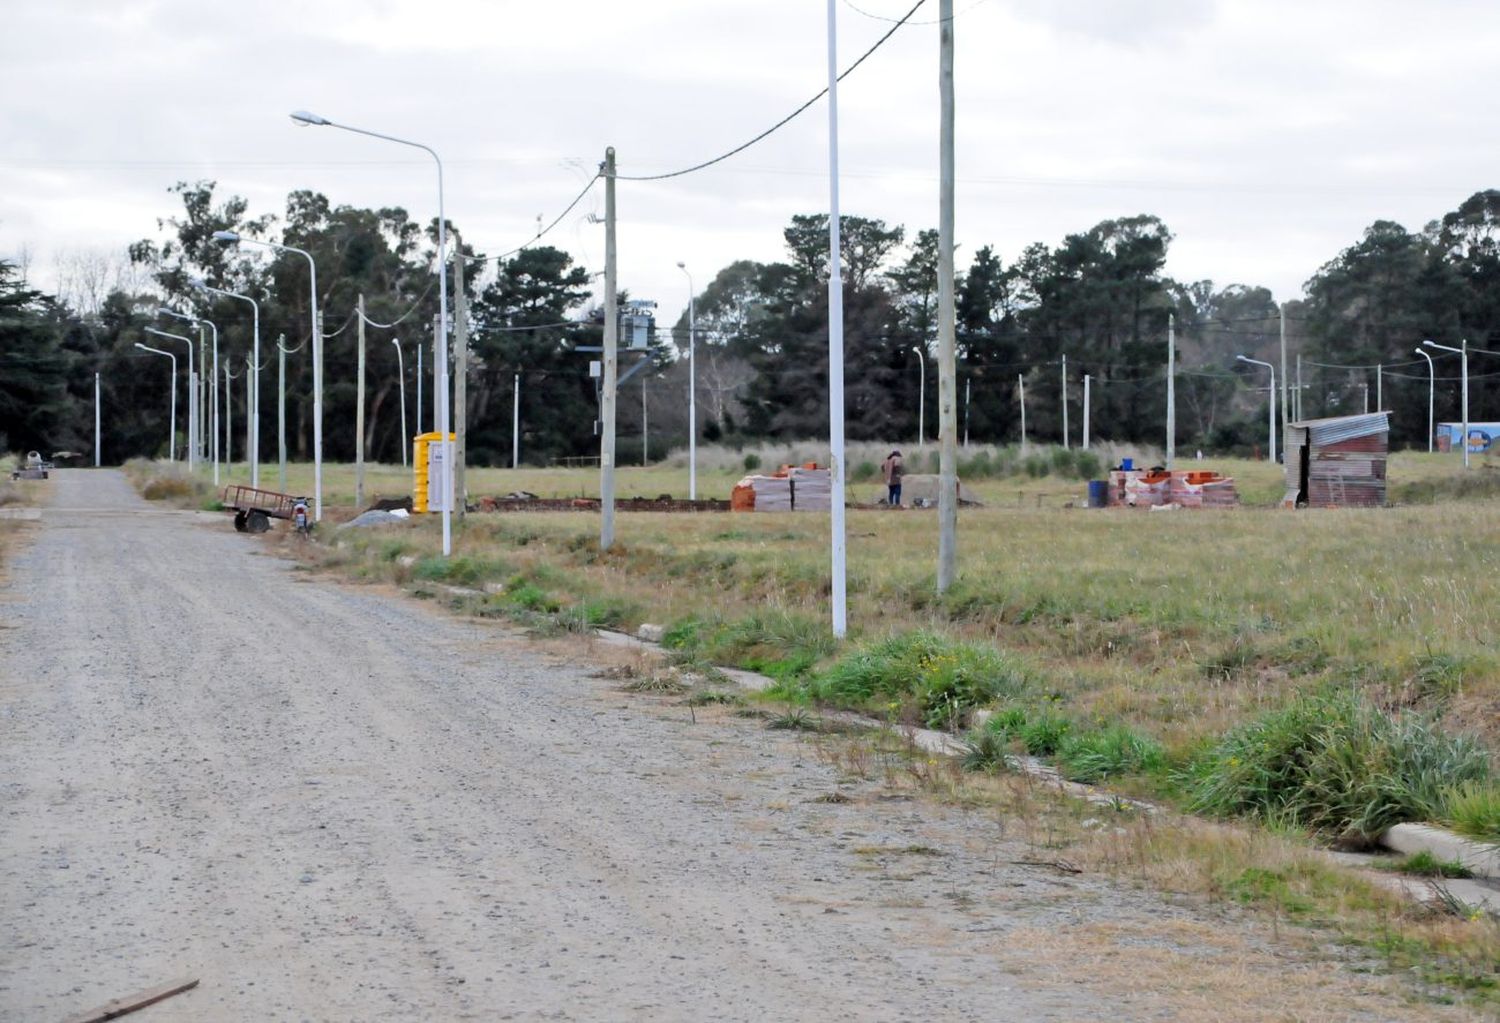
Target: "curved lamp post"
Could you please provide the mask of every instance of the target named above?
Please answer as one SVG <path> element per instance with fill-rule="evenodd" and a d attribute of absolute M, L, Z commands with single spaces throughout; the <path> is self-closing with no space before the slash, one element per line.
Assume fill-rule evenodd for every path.
<path fill-rule="evenodd" d="M 423 144 L 369 130 L 338 123 L 307 111 L 298 110 L 291 113 L 289 117 L 300 126 L 327 126 L 423 150 L 433 157 L 437 167 L 438 197 L 438 239 L 437 270 L 439 279 L 440 323 L 436 370 L 439 386 L 438 428 L 443 459 L 442 541 L 444 557 L 451 555 L 451 509 L 453 502 L 453 443 L 449 438 L 452 428 L 449 391 L 447 346 L 448 328 L 446 248 L 446 228 L 444 207 L 442 162 L 435 150 Z"/>
<path fill-rule="evenodd" d="M 1435 429 L 1434 414 L 1435 370 L 1431 356 L 1423 348 L 1419 347 L 1413 350 L 1425 359 L 1429 366 L 1429 414 L 1428 445 L 1428 452 L 1432 454 L 1434 443 L 1434 433 Z"/>
<path fill-rule="evenodd" d="M 214 240 L 227 244 L 241 243 L 298 254 L 307 260 L 310 270 L 310 305 L 311 337 L 313 348 L 314 405 L 313 418 L 314 450 L 314 521 L 321 521 L 323 505 L 322 496 L 322 344 L 317 304 L 316 265 L 310 253 L 302 249 L 287 245 L 244 237 L 235 231 L 217 231 L 213 235 Z"/>
<path fill-rule="evenodd" d="M 1461 441 L 1464 468 L 1468 468 L 1470 463 L 1469 454 L 1469 400 L 1467 346 L 1467 339 L 1461 342 L 1462 348 L 1456 348 L 1438 344 L 1430 340 L 1422 341 L 1424 347 L 1461 354 L 1462 362 L 1462 409 L 1463 429 Z"/>
<path fill-rule="evenodd" d="M 918 427 L 918 443 L 919 449 L 925 448 L 925 356 L 919 347 L 913 346 L 911 350 L 919 356 L 919 404 Z"/>
<path fill-rule="evenodd" d="M 1236 360 L 1266 367 L 1270 372 L 1270 389 L 1269 440 L 1268 444 L 1270 459 L 1274 465 L 1276 461 L 1276 397 L 1275 370 L 1274 365 L 1268 362 L 1249 358 L 1242 354 L 1236 356 Z"/>
<path fill-rule="evenodd" d="M 253 307 L 253 322 L 252 362 L 255 368 L 248 385 L 250 398 L 250 409 L 249 413 L 251 442 L 247 454 L 251 467 L 251 486 L 259 487 L 259 436 L 260 430 L 259 407 L 259 352 L 260 348 L 259 327 L 259 303 L 250 296 L 208 286 L 201 278 L 194 278 L 189 281 L 193 286 L 205 292 L 246 301 Z"/>
<path fill-rule="evenodd" d="M 175 354 L 137 342 L 135 347 L 144 351 L 168 357 L 172 362 L 171 375 L 169 434 L 169 461 L 175 461 L 175 434 L 176 412 L 176 359 Z"/>
<path fill-rule="evenodd" d="M 158 309 L 158 314 L 180 319 L 198 326 L 200 330 L 205 324 L 212 332 L 212 373 L 208 364 L 202 367 L 207 384 L 209 412 L 208 420 L 205 425 L 200 400 L 199 430 L 201 434 L 206 424 L 208 430 L 208 449 L 213 461 L 213 481 L 216 486 L 219 482 L 219 458 L 218 435 L 219 412 L 216 380 L 218 372 L 218 343 L 219 333 L 215 323 L 205 318 L 188 314 L 163 306 Z"/>
<path fill-rule="evenodd" d="M 183 342 L 187 346 L 189 379 L 188 426 L 186 438 L 187 460 L 190 473 L 196 470 L 196 444 L 194 435 L 199 414 L 194 384 L 193 341 L 186 336 L 169 333 L 152 327 L 145 327 L 144 331 L 153 335 Z"/>
<path fill-rule="evenodd" d="M 403 357 L 399 339 L 394 337 L 390 340 L 395 347 L 398 359 L 398 378 L 400 398 L 401 422 L 401 432 L 400 445 L 403 468 L 407 467 L 407 448 L 408 440 L 406 416 L 406 402 Z"/>

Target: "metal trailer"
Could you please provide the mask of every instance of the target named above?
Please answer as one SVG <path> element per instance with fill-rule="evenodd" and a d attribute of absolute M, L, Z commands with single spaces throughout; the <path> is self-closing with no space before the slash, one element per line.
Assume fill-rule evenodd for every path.
<path fill-rule="evenodd" d="M 274 518 L 297 522 L 300 507 L 302 519 L 306 520 L 307 499 L 243 485 L 225 487 L 222 503 L 225 510 L 234 512 L 234 527 L 239 532 L 264 533 L 270 528 L 270 520 Z"/>

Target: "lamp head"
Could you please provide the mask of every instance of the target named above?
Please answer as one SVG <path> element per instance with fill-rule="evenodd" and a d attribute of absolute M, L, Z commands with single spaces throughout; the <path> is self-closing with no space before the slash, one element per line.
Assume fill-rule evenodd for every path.
<path fill-rule="evenodd" d="M 232 231 L 215 231 L 212 236 L 213 240 L 223 243 L 236 243 L 240 241 L 240 237 L 239 233 Z"/>
<path fill-rule="evenodd" d="M 146 347 L 142 342 L 136 342 L 133 346 L 139 349 L 145 349 Z"/>
<path fill-rule="evenodd" d="M 303 127 L 308 126 L 321 126 L 330 124 L 331 122 L 320 116 L 304 110 L 298 110 L 293 112 L 289 115 L 294 122 Z"/>
<path fill-rule="evenodd" d="M 678 261 L 676 265 L 681 269 L 686 269 L 684 261 Z"/>
<path fill-rule="evenodd" d="M 210 290 L 202 278 L 194 277 L 188 279 L 189 284 L 196 289 L 205 291 Z"/>
<path fill-rule="evenodd" d="M 1424 339 L 1422 343 L 1423 347 L 1431 348 L 1436 346 L 1432 340 L 1428 339 Z"/>

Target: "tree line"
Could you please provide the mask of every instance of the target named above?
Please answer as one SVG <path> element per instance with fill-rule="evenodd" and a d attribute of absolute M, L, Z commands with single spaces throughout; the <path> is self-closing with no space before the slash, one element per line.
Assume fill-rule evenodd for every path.
<path fill-rule="evenodd" d="M 1107 220 L 1052 245 L 1034 243 L 1008 264 L 988 245 L 964 257 L 956 291 L 960 433 L 978 443 L 1020 440 L 1022 386 L 1028 439 L 1061 442 L 1066 392 L 1071 442 L 1080 440 L 1083 376 L 1090 379 L 1092 437 L 1160 445 L 1165 439 L 1168 329 L 1177 342 L 1177 443 L 1210 451 L 1244 451 L 1264 440 L 1267 375 L 1234 359 L 1240 353 L 1277 363 L 1284 316 L 1290 351 L 1303 354 L 1301 412 L 1309 418 L 1384 406 L 1393 411 L 1393 443 L 1426 447 L 1428 370 L 1415 348 L 1422 340 L 1500 350 L 1500 191 L 1486 190 L 1417 232 L 1380 220 L 1309 278 L 1302 297 L 1279 308 L 1264 286 L 1176 281 L 1163 272 L 1172 236 L 1164 222 L 1147 214 Z M 366 452 L 375 461 L 399 462 L 403 443 L 396 340 L 404 353 L 408 434 L 416 433 L 417 388 L 423 389 L 424 430 L 433 429 L 431 344 L 439 305 L 434 275 L 436 223 L 418 224 L 401 208 L 366 209 L 337 205 L 314 191 L 292 191 L 280 216 L 252 216 L 244 198 L 218 196 L 212 181 L 173 185 L 182 208 L 159 221 L 160 236 L 129 246 L 127 270 L 108 288 L 97 264 L 78 267 L 61 295 L 31 289 L 21 266 L 0 261 L 0 450 L 92 451 L 94 373 L 102 380 L 104 461 L 167 453 L 168 367 L 135 347 L 151 324 L 181 334 L 186 324 L 158 319 L 159 305 L 191 311 L 219 325 L 221 361 L 233 364 L 232 407 L 240 443 L 251 320 L 247 304 L 200 291 L 193 280 L 260 302 L 262 458 L 274 458 L 278 338 L 286 346 L 288 445 L 293 459 L 310 458 L 312 412 L 308 265 L 298 254 L 222 245 L 212 235 L 228 230 L 305 250 L 315 259 L 325 353 L 325 458 L 353 460 L 357 297 L 364 295 L 367 318 Z M 591 271 L 560 249 L 540 244 L 495 260 L 475 251 L 451 223 L 469 322 L 468 449 L 471 465 L 509 465 L 517 378 L 520 386 L 522 461 L 533 465 L 597 453 L 597 390 L 585 348 L 602 343 L 602 316 Z M 796 215 L 784 229 L 785 259 L 775 262 L 737 261 L 721 269 L 696 296 L 697 399 L 700 439 L 727 442 L 822 436 L 827 418 L 827 214 Z M 849 215 L 843 221 L 847 434 L 854 441 L 916 437 L 922 358 L 936 352 L 937 233 Z M 660 456 L 687 443 L 687 313 L 676 322 L 653 324 L 646 347 L 621 359 L 649 364 L 620 391 L 620 461 Z M 1500 361 L 1471 360 L 1471 418 L 1495 416 Z M 1436 415 L 1458 419 L 1458 359 L 1439 356 Z M 927 437 L 936 434 L 936 364 L 926 371 Z M 419 344 L 428 352 L 421 381 L 415 374 Z"/>

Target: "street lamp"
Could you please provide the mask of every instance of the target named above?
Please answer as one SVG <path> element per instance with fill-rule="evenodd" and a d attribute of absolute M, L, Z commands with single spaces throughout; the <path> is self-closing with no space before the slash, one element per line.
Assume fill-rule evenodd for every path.
<path fill-rule="evenodd" d="M 253 312 L 253 338 L 252 361 L 255 368 L 249 383 L 251 436 L 252 441 L 247 453 L 251 466 L 251 487 L 259 487 L 259 440 L 260 430 L 259 407 L 259 351 L 260 347 L 259 330 L 259 303 L 250 296 L 208 286 L 201 278 L 192 278 L 189 283 L 198 289 L 209 293 L 242 300 L 251 304 Z"/>
<path fill-rule="evenodd" d="M 172 362 L 171 377 L 171 388 L 169 430 L 169 461 L 175 461 L 176 385 L 176 358 L 174 353 L 147 346 L 137 341 L 135 347 L 144 351 L 168 357 Z"/>
<path fill-rule="evenodd" d="M 438 238 L 437 271 L 439 280 L 440 322 L 436 372 L 438 376 L 440 397 L 438 410 L 443 479 L 442 523 L 443 553 L 445 557 L 451 554 L 451 509 L 453 502 L 453 444 L 449 438 L 452 429 L 449 394 L 447 345 L 448 325 L 446 257 L 446 229 L 444 207 L 442 162 L 435 150 L 423 144 L 368 130 L 337 123 L 300 109 L 289 116 L 300 126 L 329 126 L 359 134 L 423 150 L 433 157 L 437 167 L 438 197 Z"/>
<path fill-rule="evenodd" d="M 679 261 L 676 266 L 682 270 L 688 279 L 690 295 L 689 314 L 689 446 L 690 487 L 689 500 L 696 501 L 696 438 L 697 432 L 695 399 L 696 395 L 695 376 L 695 290 L 691 273 L 687 269 L 684 261 Z"/>
<path fill-rule="evenodd" d="M 400 393 L 401 427 L 400 447 L 403 467 L 407 466 L 407 455 L 406 451 L 408 441 L 406 417 L 406 402 L 404 380 L 404 364 L 399 339 L 392 337 L 391 341 L 396 349 L 398 360 L 398 377 Z"/>
<path fill-rule="evenodd" d="M 924 433 L 925 419 L 925 356 L 919 347 L 913 346 L 911 350 L 919 356 L 919 404 L 918 427 L 918 443 L 919 449 L 925 447 Z"/>
<path fill-rule="evenodd" d="M 1269 430 L 1269 457 L 1273 464 L 1276 462 L 1276 396 L 1275 369 L 1273 364 L 1265 361 L 1252 359 L 1242 354 L 1236 357 L 1238 361 L 1264 366 L 1269 370 L 1271 375 L 1270 379 Z"/>
<path fill-rule="evenodd" d="M 1469 399 L 1467 349 L 1467 339 L 1461 341 L 1462 348 L 1458 348 L 1437 344 L 1430 340 L 1424 340 L 1422 344 L 1426 347 L 1461 354 L 1462 366 L 1462 410 L 1463 428 L 1461 441 L 1464 468 L 1468 468 L 1470 463 L 1469 456 Z"/>
<path fill-rule="evenodd" d="M 170 333 L 146 326 L 143 331 L 154 335 L 183 342 L 187 346 L 189 381 L 188 422 L 187 439 L 188 465 L 190 473 L 196 470 L 195 438 L 194 436 L 201 411 L 198 407 L 193 357 L 193 341 L 185 336 Z"/>
<path fill-rule="evenodd" d="M 1428 449 L 1430 454 L 1433 450 L 1435 426 L 1434 417 L 1435 369 L 1431 356 L 1423 348 L 1419 347 L 1414 351 L 1423 357 L 1429 363 L 1429 410 Z"/>
<path fill-rule="evenodd" d="M 209 431 L 209 447 L 213 461 L 213 482 L 217 486 L 219 482 L 219 453 L 218 434 L 219 414 L 217 385 L 218 363 L 218 342 L 219 334 L 216 324 L 208 319 L 191 315 L 163 306 L 158 309 L 158 314 L 176 318 L 189 322 L 199 327 L 201 336 L 202 326 L 207 325 L 212 332 L 212 372 L 207 374 L 208 366 L 203 367 L 207 380 L 209 415 L 208 423 Z M 204 425 L 200 409 L 199 426 L 201 432 Z"/>
<path fill-rule="evenodd" d="M 310 270 L 310 304 L 311 338 L 313 349 L 313 377 L 314 491 L 314 522 L 322 520 L 322 357 L 323 351 L 317 304 L 316 266 L 311 254 L 305 250 L 287 245 L 244 237 L 234 231 L 215 231 L 212 238 L 226 244 L 240 243 L 299 254 L 307 260 Z"/>

